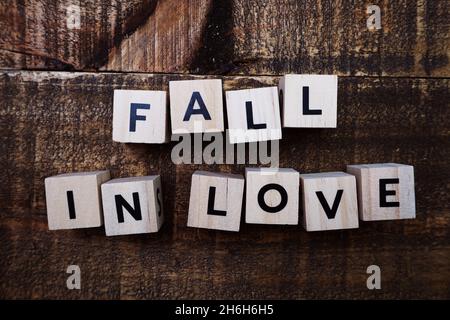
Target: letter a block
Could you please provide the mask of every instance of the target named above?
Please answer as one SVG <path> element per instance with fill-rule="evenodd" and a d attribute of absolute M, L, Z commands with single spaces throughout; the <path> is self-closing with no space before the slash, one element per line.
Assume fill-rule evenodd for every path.
<path fill-rule="evenodd" d="M 415 218 L 415 212 L 414 170 L 412 166 L 392 163 L 387 163 L 383 164 L 348 165 L 346 171 L 356 176 L 358 192 L 358 200 L 360 216 L 361 220 L 366 221 L 388 220 L 401 219 L 411 219 Z"/>
<path fill-rule="evenodd" d="M 224 132 L 223 101 L 222 80 L 218 79 L 209 79 L 207 80 L 191 80 L 171 81 L 169 82 L 172 134 L 200 133 L 205 132 Z"/>
<path fill-rule="evenodd" d="M 201 171 L 196 171 L 192 177 L 191 189 L 189 206 L 188 225 L 190 227 L 213 229 L 229 231 L 239 231 L 241 217 L 244 188 L 244 179 L 241 175 L 216 173 Z"/>
<path fill-rule="evenodd" d="M 299 75 L 291 74 L 281 77 L 279 84 L 280 96 L 283 103 L 283 126 L 297 128 L 336 128 L 337 124 L 337 102 L 338 80 L 337 76 L 333 75 Z"/>
<path fill-rule="evenodd" d="M 127 143 L 154 143 L 156 144 L 169 142 L 168 115 L 166 99 L 166 92 L 162 91 L 134 90 L 114 90 L 113 117 L 113 141 Z"/>
<path fill-rule="evenodd" d="M 86 172 L 62 174 L 55 176 L 49 177 L 45 179 L 45 187 L 47 211 L 49 230 L 70 229 L 98 227 L 103 225 L 101 200 L 100 195 L 100 185 L 104 182 L 110 179 L 109 171 L 96 171 L 92 172 Z"/>
<path fill-rule="evenodd" d="M 299 217 L 299 174 L 296 170 L 279 168 L 275 169 L 269 168 L 246 168 L 246 223 L 286 225 L 297 225 Z"/>
<path fill-rule="evenodd" d="M 300 175 L 303 199 L 303 222 L 304 228 L 308 231 L 315 231 L 345 229 L 358 228 L 358 209 L 357 204 L 356 181 L 354 176 L 343 172 L 332 172 L 328 173 L 324 173 L 304 174 Z"/>
<path fill-rule="evenodd" d="M 229 139 L 232 144 L 236 143 L 255 142 L 260 141 L 277 140 L 281 139 L 282 135 L 281 128 L 280 111 L 277 88 L 275 87 L 268 87 L 266 88 L 260 88 L 243 90 L 227 91 L 226 95 L 227 113 L 229 129 Z"/>
<path fill-rule="evenodd" d="M 136 234 L 158 232 L 163 222 L 163 212 L 162 193 L 160 176 L 145 176 L 141 177 L 137 177 L 114 179 L 102 185 L 102 196 L 104 212 L 106 236 Z"/>

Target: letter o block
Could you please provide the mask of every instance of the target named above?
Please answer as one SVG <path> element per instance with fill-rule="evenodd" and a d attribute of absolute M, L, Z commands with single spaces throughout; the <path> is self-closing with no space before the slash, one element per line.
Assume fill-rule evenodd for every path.
<path fill-rule="evenodd" d="M 55 176 L 49 177 L 45 179 L 45 187 L 47 211 L 49 230 L 70 229 L 99 227 L 103 224 L 100 194 L 100 185 L 104 182 L 110 179 L 110 172 L 106 170 L 104 171 L 98 171 L 62 174 Z"/>
<path fill-rule="evenodd" d="M 101 186 L 104 215 L 106 236 L 148 233 L 158 232 L 163 222 L 163 202 L 160 176 L 144 176 L 140 177 L 136 177 L 113 179 Z"/>
<path fill-rule="evenodd" d="M 328 173 L 322 173 L 304 174 L 300 175 L 303 199 L 303 226 L 308 231 L 318 231 L 359 228 L 356 186 L 356 181 L 354 176 L 343 172 L 330 172 Z"/>
<path fill-rule="evenodd" d="M 134 90 L 114 90 L 113 117 L 113 141 L 125 143 L 140 143 L 157 144 L 169 142 L 168 115 L 166 97 L 166 91 Z"/>
<path fill-rule="evenodd" d="M 170 100 L 171 120 L 172 134 L 200 133 L 207 132 L 211 133 L 224 131 L 223 100 L 222 79 L 208 79 L 206 80 L 192 80 L 170 81 L 169 84 Z"/>
<path fill-rule="evenodd" d="M 192 177 L 191 189 L 189 206 L 188 227 L 192 227 L 212 229 L 228 231 L 239 231 L 241 217 L 244 187 L 244 179 L 241 175 L 196 171 Z"/>
<path fill-rule="evenodd" d="M 290 225 L 294 225 L 298 224 L 299 214 L 299 174 L 296 170 L 280 168 L 275 169 L 271 168 L 246 168 L 246 223 L 263 224 Z"/>
<path fill-rule="evenodd" d="M 416 214 L 415 203 L 414 176 L 414 170 L 413 166 L 393 163 L 386 163 L 382 164 L 374 164 L 352 165 L 347 165 L 347 172 L 356 176 L 358 191 L 358 200 L 360 216 L 361 220 L 366 221 L 391 220 L 402 219 L 414 219 Z"/>

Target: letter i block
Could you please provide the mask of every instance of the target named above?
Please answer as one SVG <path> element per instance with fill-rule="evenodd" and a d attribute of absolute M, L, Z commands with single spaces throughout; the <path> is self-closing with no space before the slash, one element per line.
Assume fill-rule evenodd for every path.
<path fill-rule="evenodd" d="M 244 176 L 232 174 L 214 173 L 202 171 L 196 171 L 192 177 L 192 181 L 189 206 L 188 225 L 190 227 L 213 229 L 229 231 L 239 231 L 241 217 L 244 188 Z"/>
<path fill-rule="evenodd" d="M 388 220 L 401 219 L 415 219 L 415 205 L 414 176 L 414 171 L 413 166 L 391 163 L 386 163 L 382 164 L 348 165 L 346 171 L 356 176 L 358 192 L 358 200 L 360 216 L 361 220 L 366 221 Z"/>
<path fill-rule="evenodd" d="M 246 223 L 286 225 L 297 225 L 299 217 L 299 174 L 296 170 L 279 168 L 275 169 L 269 168 L 246 168 Z"/>
<path fill-rule="evenodd" d="M 210 79 L 206 80 L 191 80 L 169 81 L 172 134 L 200 133 L 207 132 L 224 132 L 223 101 L 222 80 L 218 79 Z"/>
<path fill-rule="evenodd" d="M 103 225 L 101 200 L 100 195 L 100 185 L 111 178 L 109 171 L 95 171 L 93 172 L 88 172 L 61 174 L 56 176 L 49 177 L 45 179 L 45 187 L 47 211 L 49 230 L 70 229 L 98 227 Z"/>
<path fill-rule="evenodd" d="M 282 100 L 283 117 L 283 127 L 304 128 L 336 128 L 337 124 L 337 105 L 338 77 L 334 75 L 300 75 L 290 74 L 282 77 L 279 82 L 280 100 Z"/>
<path fill-rule="evenodd" d="M 357 202 L 356 181 L 354 176 L 343 172 L 331 172 L 329 173 L 324 173 L 304 174 L 300 175 L 303 199 L 303 226 L 308 231 L 315 231 L 345 229 L 358 228 L 358 211 Z"/>
<path fill-rule="evenodd" d="M 158 232 L 163 222 L 163 209 L 161 181 L 160 176 L 144 176 L 137 177 L 114 179 L 102 185 L 102 195 L 105 223 L 106 236 L 148 233 Z"/>
<path fill-rule="evenodd" d="M 277 140 L 281 139 L 282 135 L 281 129 L 280 110 L 278 96 L 278 92 L 276 87 L 269 87 L 265 88 L 260 88 L 243 90 L 227 91 L 226 95 L 227 113 L 229 129 L 229 139 L 232 144 L 236 143 L 255 142 L 260 141 Z"/>
<path fill-rule="evenodd" d="M 168 115 L 166 97 L 166 92 L 162 91 L 134 90 L 114 90 L 113 115 L 113 141 L 127 143 L 152 143 L 156 144 L 169 142 Z"/>

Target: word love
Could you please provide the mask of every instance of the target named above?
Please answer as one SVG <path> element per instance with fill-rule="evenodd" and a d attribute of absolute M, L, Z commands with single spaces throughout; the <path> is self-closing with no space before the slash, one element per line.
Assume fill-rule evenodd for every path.
<path fill-rule="evenodd" d="M 415 218 L 414 174 L 412 166 L 392 163 L 385 164 L 347 165 L 347 172 L 300 174 L 295 169 L 247 168 L 244 177 L 240 175 L 199 171 L 194 172 L 192 179 L 187 226 L 192 227 L 231 231 L 239 231 L 245 193 L 245 222 L 255 224 L 297 225 L 302 211 L 302 224 L 307 231 L 314 231 L 358 228 L 360 219 L 364 221 L 403 219 Z M 50 230 L 96 227 L 102 226 L 103 217 L 107 236 L 118 235 L 157 232 L 161 227 L 163 220 L 163 210 L 161 180 L 159 176 L 134 177 L 110 180 L 109 171 L 92 172 L 67 174 L 50 177 L 45 180 L 48 221 Z"/>
<path fill-rule="evenodd" d="M 337 102 L 338 78 L 334 75 L 289 75 L 281 76 L 278 87 L 268 87 L 229 91 L 225 91 L 228 126 L 228 137 L 231 144 L 240 143 L 277 140 L 282 138 L 282 127 L 301 128 L 337 128 Z M 130 143 L 164 143 L 169 141 L 168 103 L 165 91 L 135 90 L 115 90 L 113 102 L 113 140 L 117 142 Z M 222 81 L 218 79 L 169 81 L 171 134 L 204 133 L 225 132 L 224 107 Z M 280 99 L 282 107 L 280 113 Z"/>

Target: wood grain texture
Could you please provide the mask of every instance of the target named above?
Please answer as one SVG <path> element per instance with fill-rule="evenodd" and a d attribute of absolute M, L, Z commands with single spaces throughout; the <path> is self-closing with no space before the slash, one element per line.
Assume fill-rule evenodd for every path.
<path fill-rule="evenodd" d="M 358 1 L 334 0 L 220 0 L 139 0 L 127 1 L 103 0 L 98 3 L 92 0 L 81 2 L 81 29 L 67 30 L 65 9 L 67 5 L 80 2 L 69 0 L 10 0 L 0 3 L 0 26 L 4 31 L 0 36 L 0 64 L 1 68 L 60 70 L 64 69 L 142 72 L 240 74 L 320 73 L 344 75 L 377 75 L 428 77 L 449 77 L 450 17 L 447 0 Z M 382 30 L 371 31 L 366 28 L 367 8 L 371 3 L 381 6 Z"/>
<path fill-rule="evenodd" d="M 0 159 L 2 163 L 0 193 L 0 298 L 138 298 L 234 298 L 450 298 L 450 196 L 449 187 L 450 129 L 450 79 L 438 79 L 350 77 L 339 79 L 338 129 L 284 129 L 280 147 L 280 167 L 293 168 L 303 173 L 345 170 L 347 164 L 393 162 L 411 164 L 415 168 L 417 215 L 416 220 L 362 222 L 359 229 L 308 234 L 299 226 L 269 226 L 242 224 L 240 232 L 231 233 L 186 227 L 191 176 L 195 169 L 243 174 L 245 165 L 174 165 L 169 158 L 173 144 L 159 145 L 122 144 L 111 141 L 113 89 L 138 89 L 167 90 L 169 80 L 198 79 L 203 77 L 174 75 L 13 72 L 3 71 L 0 75 Z M 158 234 L 107 238 L 102 228 L 48 232 L 44 191 L 44 178 L 62 172 L 104 169 L 109 167 L 112 178 L 160 173 L 164 192 L 165 223 Z M 277 85 L 278 77 L 223 77 L 225 90 Z M 373 264 L 380 265 L 382 272 L 382 291 L 369 291 L 366 287 L 366 267 Z M 82 290 L 67 291 L 65 269 L 71 264 L 79 264 L 82 276 Z"/>

